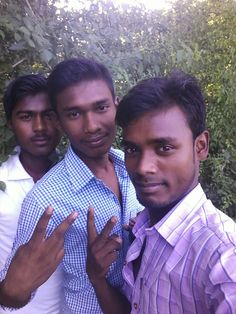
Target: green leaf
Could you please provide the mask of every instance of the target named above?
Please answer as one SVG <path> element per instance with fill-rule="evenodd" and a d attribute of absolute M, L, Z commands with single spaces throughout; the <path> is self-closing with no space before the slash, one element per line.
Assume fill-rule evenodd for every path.
<path fill-rule="evenodd" d="M 31 34 L 29 30 L 24 26 L 20 26 L 22 27 L 19 27 L 19 31 L 23 32 L 25 35 L 30 36 Z"/>
<path fill-rule="evenodd" d="M 5 34 L 1 29 L 0 31 L 0 35 L 4 41 L 5 38 Z"/>

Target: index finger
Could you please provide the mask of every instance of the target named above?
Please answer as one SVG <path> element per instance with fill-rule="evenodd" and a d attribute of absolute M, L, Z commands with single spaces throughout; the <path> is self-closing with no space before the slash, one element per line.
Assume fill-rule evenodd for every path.
<path fill-rule="evenodd" d="M 88 244 L 91 245 L 93 241 L 97 238 L 97 233 L 94 220 L 94 208 L 91 206 L 89 206 L 87 216 L 87 230 L 88 240 Z"/>
<path fill-rule="evenodd" d="M 112 230 L 117 222 L 117 218 L 116 216 L 112 216 L 107 222 L 105 226 L 101 232 L 100 235 L 101 237 L 108 238 Z"/>
<path fill-rule="evenodd" d="M 31 241 L 38 242 L 42 241 L 45 237 L 46 229 L 49 221 L 53 213 L 53 209 L 54 210 L 52 206 L 48 206 L 40 218 L 35 228 L 35 229 L 31 238 Z"/>

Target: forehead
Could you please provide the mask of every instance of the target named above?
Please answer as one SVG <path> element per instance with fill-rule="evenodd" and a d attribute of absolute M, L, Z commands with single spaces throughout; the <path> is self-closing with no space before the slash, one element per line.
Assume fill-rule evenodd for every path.
<path fill-rule="evenodd" d="M 124 140 L 135 142 L 144 141 L 154 141 L 160 139 L 171 138 L 175 139 L 184 140 L 190 136 L 192 138 L 192 132 L 189 126 L 184 113 L 176 106 L 172 106 L 166 110 L 153 110 L 145 114 L 131 122 L 127 127 L 123 128 L 123 136 Z"/>
<path fill-rule="evenodd" d="M 65 89 L 60 93 L 57 96 L 57 105 L 61 107 L 61 106 L 74 105 L 84 105 L 88 104 L 95 103 L 102 100 L 112 100 L 112 95 L 110 90 L 106 82 L 102 80 L 98 79 L 100 80 L 83 81 L 76 84 Z"/>
<path fill-rule="evenodd" d="M 47 110 L 51 109 L 50 102 L 49 104 L 49 99 L 47 93 L 43 92 L 33 95 L 29 95 L 25 97 L 14 106 L 13 112 L 22 111 L 36 111 L 38 112 Z"/>

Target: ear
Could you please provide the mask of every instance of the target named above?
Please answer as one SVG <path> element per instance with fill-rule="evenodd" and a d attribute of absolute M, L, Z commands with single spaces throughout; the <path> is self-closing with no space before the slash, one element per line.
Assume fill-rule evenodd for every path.
<path fill-rule="evenodd" d="M 116 110 L 119 104 L 120 100 L 118 96 L 116 96 L 114 102 L 116 108 Z"/>
<path fill-rule="evenodd" d="M 199 161 L 202 161 L 206 159 L 208 155 L 209 147 L 209 132 L 205 130 L 205 131 L 200 134 L 195 140 L 195 149 L 196 155 Z"/>

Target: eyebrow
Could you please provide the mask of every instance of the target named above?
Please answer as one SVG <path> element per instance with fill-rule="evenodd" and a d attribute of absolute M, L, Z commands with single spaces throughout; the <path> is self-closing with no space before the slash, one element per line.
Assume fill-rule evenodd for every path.
<path fill-rule="evenodd" d="M 75 105 L 70 107 L 64 108 L 63 109 L 64 112 L 68 112 L 76 110 L 83 111 L 83 108 L 80 107 L 80 105 Z M 105 98 L 107 99 L 103 99 L 93 102 L 91 105 L 95 107 L 96 106 L 100 105 L 107 104 L 109 103 L 109 99 Z"/>
<path fill-rule="evenodd" d="M 94 102 L 94 105 L 97 105 L 109 103 L 109 99 L 104 99 Z"/>
<path fill-rule="evenodd" d="M 155 138 L 148 141 L 149 143 L 158 144 L 162 144 L 171 143 L 169 142 L 173 143 L 177 142 L 177 139 L 173 137 L 164 137 L 160 138 Z M 139 145 L 137 144 L 136 143 L 129 140 L 122 139 L 121 142 L 122 145 Z"/>
<path fill-rule="evenodd" d="M 16 115 L 25 114 L 41 113 L 45 113 L 54 112 L 53 109 L 48 109 L 46 110 L 41 111 L 27 110 L 20 110 L 16 111 Z"/>

